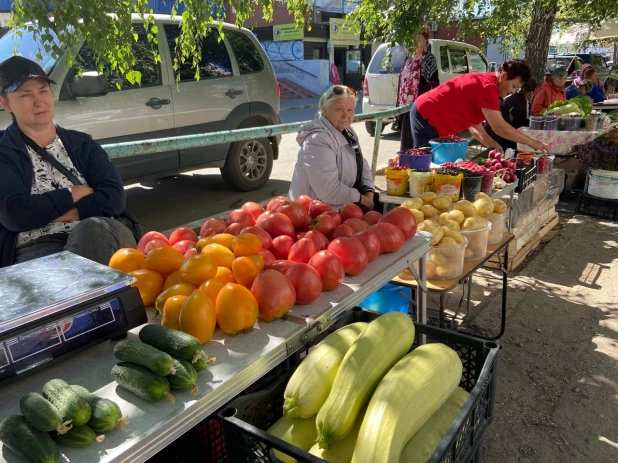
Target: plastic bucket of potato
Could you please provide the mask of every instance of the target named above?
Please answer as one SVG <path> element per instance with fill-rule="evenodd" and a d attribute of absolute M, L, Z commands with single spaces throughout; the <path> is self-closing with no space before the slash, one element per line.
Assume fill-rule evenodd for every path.
<path fill-rule="evenodd" d="M 463 274 L 464 260 L 464 256 L 468 242 L 465 237 L 463 243 L 453 246 L 443 247 L 433 246 L 429 252 L 426 266 L 428 279 L 445 280 L 456 278 Z"/>
<path fill-rule="evenodd" d="M 491 223 L 492 226 L 488 236 L 488 244 L 496 244 L 500 242 L 506 229 L 506 218 L 507 212 L 499 214 L 494 213 L 484 218 Z"/>
<path fill-rule="evenodd" d="M 489 234 L 492 228 L 492 223 L 488 220 L 485 228 L 473 230 L 465 229 L 460 230 L 461 234 L 466 238 L 468 243 L 464 255 L 464 261 L 474 261 L 483 259 L 486 256 Z"/>

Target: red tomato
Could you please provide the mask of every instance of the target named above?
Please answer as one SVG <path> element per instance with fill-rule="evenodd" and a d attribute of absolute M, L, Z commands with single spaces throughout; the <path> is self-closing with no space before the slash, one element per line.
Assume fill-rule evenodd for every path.
<path fill-rule="evenodd" d="M 329 291 L 334 290 L 340 286 L 345 276 L 345 272 L 343 264 L 340 258 L 332 252 L 327 250 L 319 252 L 310 259 L 309 265 L 317 270 L 321 278 L 323 291 Z"/>
<path fill-rule="evenodd" d="M 217 232 L 214 234 L 223 233 L 227 225 L 223 219 L 219 218 L 208 218 L 204 223 L 201 228 L 200 233 L 201 237 L 209 236 L 204 234 L 204 231 L 210 228 L 215 230 Z"/>
<path fill-rule="evenodd" d="M 241 223 L 231 223 L 223 232 L 234 236 L 238 236 L 246 226 L 245 224 Z"/>
<path fill-rule="evenodd" d="M 311 258 L 314 255 L 318 252 L 318 250 L 313 240 L 307 238 L 303 238 L 295 243 L 290 250 L 288 257 L 289 260 L 299 263 L 307 263 Z"/>
<path fill-rule="evenodd" d="M 323 213 L 330 216 L 334 219 L 335 223 L 335 225 L 338 226 L 342 223 L 341 214 L 340 216 L 339 212 L 332 210 L 330 210 Z"/>
<path fill-rule="evenodd" d="M 352 218 L 348 218 L 344 223 L 345 225 L 349 225 L 354 231 L 355 233 L 364 231 L 368 229 L 369 228 L 369 224 L 364 221 L 360 219 Z"/>
<path fill-rule="evenodd" d="M 263 249 L 259 252 L 262 256 L 264 263 L 264 268 L 269 268 L 270 264 L 272 264 L 276 259 L 272 252 L 266 249 Z"/>
<path fill-rule="evenodd" d="M 292 240 L 296 237 L 296 233 L 294 229 L 294 226 L 288 216 L 281 213 L 272 213 L 263 220 L 260 226 L 273 238 L 283 235 L 289 236 Z"/>
<path fill-rule="evenodd" d="M 310 209 L 311 201 L 312 203 L 313 199 L 306 195 L 302 195 L 298 197 L 297 202 L 301 204 L 305 209 L 309 214 Z"/>
<path fill-rule="evenodd" d="M 362 272 L 368 264 L 368 257 L 367 252 L 363 244 L 357 238 L 342 237 L 334 240 L 328 246 L 327 250 L 332 252 L 340 258 L 344 267 L 345 273 L 351 275 L 356 275 Z"/>
<path fill-rule="evenodd" d="M 253 216 L 248 212 L 242 209 L 237 209 L 231 211 L 226 219 L 226 224 L 230 225 L 234 223 L 239 223 L 243 224 L 247 226 L 255 225 L 255 220 Z"/>
<path fill-rule="evenodd" d="M 300 239 L 304 238 L 307 233 L 308 232 L 304 231 L 302 232 L 298 232 L 296 235 L 296 241 L 300 240 Z"/>
<path fill-rule="evenodd" d="M 270 235 L 263 229 L 257 226 L 250 226 L 242 229 L 240 233 L 248 233 L 253 234 L 261 240 L 263 249 L 269 249 L 272 244 L 272 239 Z"/>
<path fill-rule="evenodd" d="M 296 231 L 297 230 L 306 230 L 310 222 L 310 217 L 306 210 L 300 203 L 296 202 L 289 202 L 282 206 L 275 211 L 286 215 L 290 219 Z"/>
<path fill-rule="evenodd" d="M 315 244 L 318 251 L 322 251 L 328 247 L 329 241 L 324 234 L 319 231 L 315 230 L 311 230 L 305 234 L 304 237 L 313 240 Z"/>
<path fill-rule="evenodd" d="M 382 214 L 376 211 L 369 211 L 364 215 L 363 220 L 369 224 L 369 225 L 373 225 L 377 223 L 382 216 Z"/>
<path fill-rule="evenodd" d="M 172 247 L 184 254 L 190 249 L 196 247 L 196 242 L 195 242 L 188 240 L 182 240 L 172 245 Z"/>
<path fill-rule="evenodd" d="M 278 196 L 276 197 L 271 199 L 267 205 L 266 210 L 266 211 L 273 212 L 280 207 L 285 204 L 289 202 L 288 198 L 284 196 Z"/>
<path fill-rule="evenodd" d="M 184 258 L 187 259 L 190 257 L 197 255 L 197 248 L 195 247 L 191 247 L 193 248 L 189 248 L 184 254 Z"/>
<path fill-rule="evenodd" d="M 209 236 L 214 236 L 219 233 L 213 228 L 205 228 L 207 229 L 202 228 L 202 229 L 200 232 L 200 238 L 211 237 Z M 225 230 L 225 229 L 226 228 L 222 229 Z"/>
<path fill-rule="evenodd" d="M 145 255 L 151 252 L 152 250 L 163 247 L 170 247 L 166 239 L 164 242 L 163 240 L 156 238 L 158 239 L 153 239 L 147 242 L 146 244 L 143 252 Z"/>
<path fill-rule="evenodd" d="M 357 205 L 353 203 L 347 203 L 342 206 L 339 212 L 340 212 L 342 221 L 345 222 L 347 219 L 352 218 L 363 219 L 363 213 L 361 208 Z"/>
<path fill-rule="evenodd" d="M 309 213 L 312 218 L 315 218 L 321 214 L 329 210 L 332 210 L 332 207 L 330 205 L 323 202 L 319 200 L 313 200 L 310 205 L 310 208 Z"/>
<path fill-rule="evenodd" d="M 251 292 L 257 301 L 259 308 L 259 317 L 266 321 L 271 321 L 283 317 L 296 302 L 296 292 L 294 286 L 288 278 L 278 271 L 270 269 L 262 271 L 254 281 L 251 287 Z"/>
<path fill-rule="evenodd" d="M 250 213 L 254 219 L 257 219 L 265 210 L 260 204 L 253 202 L 248 202 L 242 205 L 241 209 L 246 211 Z"/>
<path fill-rule="evenodd" d="M 398 227 L 403 233 L 406 240 L 412 238 L 415 234 L 417 230 L 417 225 L 415 216 L 409 209 L 399 206 L 385 214 L 379 221 L 379 223 L 389 223 Z"/>
<path fill-rule="evenodd" d="M 350 226 L 345 224 L 340 224 L 335 230 L 331 236 L 331 239 L 335 239 L 341 237 L 350 237 L 354 234 L 355 230 Z"/>
<path fill-rule="evenodd" d="M 277 271 L 283 274 L 285 274 L 289 268 L 293 267 L 296 263 L 292 261 L 288 260 L 276 260 L 270 264 L 269 269 L 272 269 Z"/>
<path fill-rule="evenodd" d="M 191 229 L 187 227 L 180 227 L 173 231 L 170 236 L 168 240 L 171 246 L 180 241 L 187 240 L 191 241 L 196 242 L 198 241 L 198 237 L 196 233 Z"/>
<path fill-rule="evenodd" d="M 290 251 L 294 243 L 293 239 L 286 235 L 282 235 L 277 237 L 273 239 L 272 244 L 270 251 L 272 252 L 276 259 L 287 259 Z"/>
<path fill-rule="evenodd" d="M 143 253 L 145 253 L 145 248 L 147 243 L 153 239 L 157 239 L 163 241 L 166 245 L 170 245 L 169 240 L 164 235 L 159 232 L 155 231 L 150 231 L 143 235 L 139 241 L 137 249 Z"/>
<path fill-rule="evenodd" d="M 272 213 L 268 211 L 266 211 L 260 215 L 256 220 L 256 226 L 260 226 L 261 228 L 261 224 L 265 218 L 271 215 L 272 215 Z"/>
<path fill-rule="evenodd" d="M 296 304 L 309 304 L 315 301 L 319 297 L 322 290 L 322 281 L 320 275 L 317 270 L 305 263 L 298 263 L 286 271 L 285 276 L 290 280 L 296 291 Z"/>
<path fill-rule="evenodd" d="M 379 223 L 370 227 L 370 230 L 374 232 L 380 241 L 380 253 L 389 253 L 398 251 L 403 245 L 405 241 L 405 236 L 399 228 L 390 223 L 379 222 Z"/>
<path fill-rule="evenodd" d="M 337 226 L 334 219 L 328 215 L 322 214 L 314 219 L 311 228 L 322 233 L 325 237 L 329 238 L 335 230 Z"/>
<path fill-rule="evenodd" d="M 368 262 L 374 261 L 379 255 L 381 250 L 380 241 L 375 233 L 371 230 L 367 230 L 355 233 L 353 237 L 359 240 L 364 246 L 367 252 L 368 256 Z"/>

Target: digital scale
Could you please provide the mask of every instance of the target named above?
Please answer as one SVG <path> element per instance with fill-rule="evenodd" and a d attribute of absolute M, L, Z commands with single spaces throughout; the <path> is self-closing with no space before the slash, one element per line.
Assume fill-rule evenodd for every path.
<path fill-rule="evenodd" d="M 133 277 L 71 253 L 66 251 L 60 253 L 0 269 L 0 382 L 35 371 L 60 360 L 65 356 L 88 348 L 109 339 L 123 336 L 129 330 L 147 322 L 147 317 L 138 290 L 131 286 Z"/>

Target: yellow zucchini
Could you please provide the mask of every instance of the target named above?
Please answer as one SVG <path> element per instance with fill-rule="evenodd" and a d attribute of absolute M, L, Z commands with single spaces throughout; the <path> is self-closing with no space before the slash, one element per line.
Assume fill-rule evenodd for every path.
<path fill-rule="evenodd" d="M 329 449 L 321 449 L 317 443 L 308 452 L 330 463 L 350 463 L 353 455 L 357 440 L 361 425 L 365 415 L 366 407 L 365 407 L 358 417 L 352 429 L 348 435 L 340 441 L 335 444 Z"/>
<path fill-rule="evenodd" d="M 292 418 L 282 417 L 269 428 L 267 432 L 272 435 L 303 450 L 308 451 L 315 442 L 316 436 L 315 419 L 311 418 L 306 419 L 300 418 Z M 284 454 L 274 449 L 275 456 L 284 463 L 296 463 L 295 459 Z"/>
<path fill-rule="evenodd" d="M 284 416 L 307 418 L 316 415 L 326 400 L 330 392 L 338 370 L 345 355 L 353 343 L 369 324 L 362 322 L 358 322 L 343 327 L 328 336 L 321 342 L 313 348 L 294 373 L 290 379 L 285 390 L 283 410 Z"/>
<path fill-rule="evenodd" d="M 376 389 L 370 401 L 359 435 L 353 458 L 351 463 L 399 463 L 403 448 L 410 439 L 446 401 L 456 389 L 461 379 L 462 371 L 462 363 L 457 353 L 448 346 L 438 343 L 431 343 L 419 347 L 399 361 L 384 377 Z"/>
<path fill-rule="evenodd" d="M 469 397 L 469 393 L 459 386 L 455 391 L 436 413 L 425 423 L 419 431 L 415 433 L 405 446 L 400 459 L 400 463 L 426 463 L 433 454 L 443 438 L 446 434 Z"/>
<path fill-rule="evenodd" d="M 359 413 L 369 400 L 376 387 L 385 375 L 411 348 L 414 338 L 414 325 L 408 316 L 399 312 L 390 312 L 379 317 L 370 324 L 355 341 L 344 357 L 327 400 L 318 413 L 316 421 L 317 431 L 317 441 L 320 447 L 328 449 L 348 435 L 357 419 Z"/>

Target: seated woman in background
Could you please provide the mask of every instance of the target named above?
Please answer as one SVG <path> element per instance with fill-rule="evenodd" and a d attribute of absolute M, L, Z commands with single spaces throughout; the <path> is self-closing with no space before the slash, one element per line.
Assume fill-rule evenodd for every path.
<path fill-rule="evenodd" d="M 565 87 L 567 76 L 567 72 L 565 68 L 555 68 L 545 80 L 540 88 L 534 96 L 532 104 L 532 114 L 543 114 L 551 104 L 557 101 L 562 101 L 566 100 Z"/>
<path fill-rule="evenodd" d="M 374 193 L 374 182 L 368 162 L 364 158 L 358 140 L 358 136 L 352 127 L 357 99 L 355 90 L 344 85 L 335 85 L 325 92 L 320 99 L 318 116 L 311 122 L 301 126 L 297 136 L 297 141 L 300 146 L 298 157 L 289 191 L 289 197 L 296 201 L 300 195 L 306 195 L 329 204 L 336 209 L 348 202 L 355 203 L 365 212 L 373 210 L 378 197 Z"/>
<path fill-rule="evenodd" d="M 567 99 L 569 100 L 576 97 L 584 95 L 588 95 L 593 89 L 593 85 L 592 81 L 588 80 L 581 80 L 578 85 L 575 82 L 568 87 L 567 86 L 566 93 Z"/>
<path fill-rule="evenodd" d="M 529 125 L 530 106 L 536 89 L 537 84 L 535 79 L 531 78 L 523 84 L 519 92 L 505 98 L 499 105 L 503 119 L 516 129 Z M 486 121 L 484 125 L 486 131 L 493 139 L 501 145 L 504 151 L 509 148 L 516 149 L 517 143 L 496 135 Z"/>
<path fill-rule="evenodd" d="M 584 78 L 576 78 L 573 83 L 569 88 L 570 90 L 567 94 L 567 98 L 570 99 L 583 94 L 588 96 L 596 103 L 602 103 L 605 99 L 605 95 L 600 85 L 598 84 L 599 80 L 597 71 L 591 66 L 587 65 L 588 66 L 580 75 Z M 585 93 L 578 91 L 581 84 L 588 80 L 593 87 Z"/>

